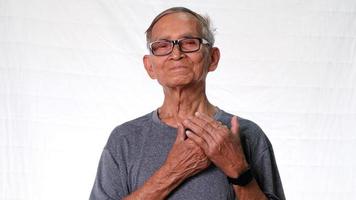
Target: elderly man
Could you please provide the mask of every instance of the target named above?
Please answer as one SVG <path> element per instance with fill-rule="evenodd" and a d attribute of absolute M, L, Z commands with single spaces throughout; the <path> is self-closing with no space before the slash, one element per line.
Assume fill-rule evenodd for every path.
<path fill-rule="evenodd" d="M 285 199 L 271 144 L 261 129 L 253 122 L 230 114 L 213 105 L 208 101 L 205 90 L 207 74 L 217 68 L 220 56 L 219 48 L 214 47 L 214 37 L 208 20 L 200 15 L 188 9 L 180 7 L 175 7 L 164 11 L 154 19 L 146 33 L 150 54 L 143 57 L 144 66 L 148 74 L 152 79 L 156 79 L 163 88 L 164 96 L 163 104 L 156 110 L 141 117 L 125 123 L 114 129 L 102 153 L 95 182 L 90 196 L 90 200 L 149 199 L 173 199 L 177 200 L 198 199 Z"/>

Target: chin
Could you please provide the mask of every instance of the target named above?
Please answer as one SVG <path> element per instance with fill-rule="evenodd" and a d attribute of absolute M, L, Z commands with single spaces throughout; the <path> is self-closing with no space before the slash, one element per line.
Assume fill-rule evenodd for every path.
<path fill-rule="evenodd" d="M 194 85 L 194 81 L 190 80 L 192 81 L 180 81 L 167 83 L 166 86 L 170 87 L 171 88 L 186 88 L 191 86 Z"/>
<path fill-rule="evenodd" d="M 164 79 L 159 80 L 159 82 L 162 86 L 173 87 L 185 87 L 190 85 L 195 82 L 194 77 L 195 76 L 184 74 L 174 74 L 176 75 L 169 76 Z"/>

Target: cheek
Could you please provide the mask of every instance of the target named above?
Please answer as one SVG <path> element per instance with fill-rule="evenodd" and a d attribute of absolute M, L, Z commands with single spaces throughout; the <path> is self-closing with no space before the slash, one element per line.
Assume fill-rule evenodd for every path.
<path fill-rule="evenodd" d="M 209 61 L 208 58 L 202 55 L 201 55 L 197 57 L 196 58 L 194 61 L 195 65 L 194 63 L 194 71 L 200 75 L 206 73 L 208 70 L 209 65 Z"/>
<path fill-rule="evenodd" d="M 161 62 L 156 61 L 152 63 L 153 70 L 155 75 L 158 76 L 162 73 L 163 69 L 163 63 Z"/>

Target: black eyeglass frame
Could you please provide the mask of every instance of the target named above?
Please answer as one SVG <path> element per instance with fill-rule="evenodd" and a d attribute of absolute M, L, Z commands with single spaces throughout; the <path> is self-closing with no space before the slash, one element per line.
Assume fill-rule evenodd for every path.
<path fill-rule="evenodd" d="M 175 40 L 169 40 L 165 39 L 154 41 L 150 43 L 149 44 L 149 49 L 152 55 L 157 56 L 165 56 L 171 54 L 173 50 L 175 45 L 178 45 L 180 51 L 184 53 L 190 53 L 195 52 L 200 50 L 202 44 L 206 45 L 210 45 L 209 41 L 203 38 L 195 37 L 185 37 L 187 38 L 183 38 Z M 161 41 L 170 42 L 172 44 L 171 48 L 170 52 L 169 50 L 166 54 L 157 55 L 153 52 L 152 48 L 152 44 L 157 42 Z M 189 50 L 191 51 L 183 50 L 181 47 L 180 42 L 188 39 L 197 39 L 199 42 L 199 47 L 195 50 Z"/>

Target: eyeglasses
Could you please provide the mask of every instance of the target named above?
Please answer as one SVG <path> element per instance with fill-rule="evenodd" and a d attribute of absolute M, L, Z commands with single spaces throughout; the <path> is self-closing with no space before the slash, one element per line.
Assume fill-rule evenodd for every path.
<path fill-rule="evenodd" d="M 175 45 L 178 45 L 181 52 L 188 53 L 195 52 L 199 50 L 201 46 L 201 44 L 209 44 L 209 43 L 206 39 L 202 38 L 182 38 L 184 39 L 172 40 L 160 40 L 152 42 L 149 44 L 149 48 L 152 54 L 156 56 L 164 56 L 169 54 L 172 52 Z"/>

